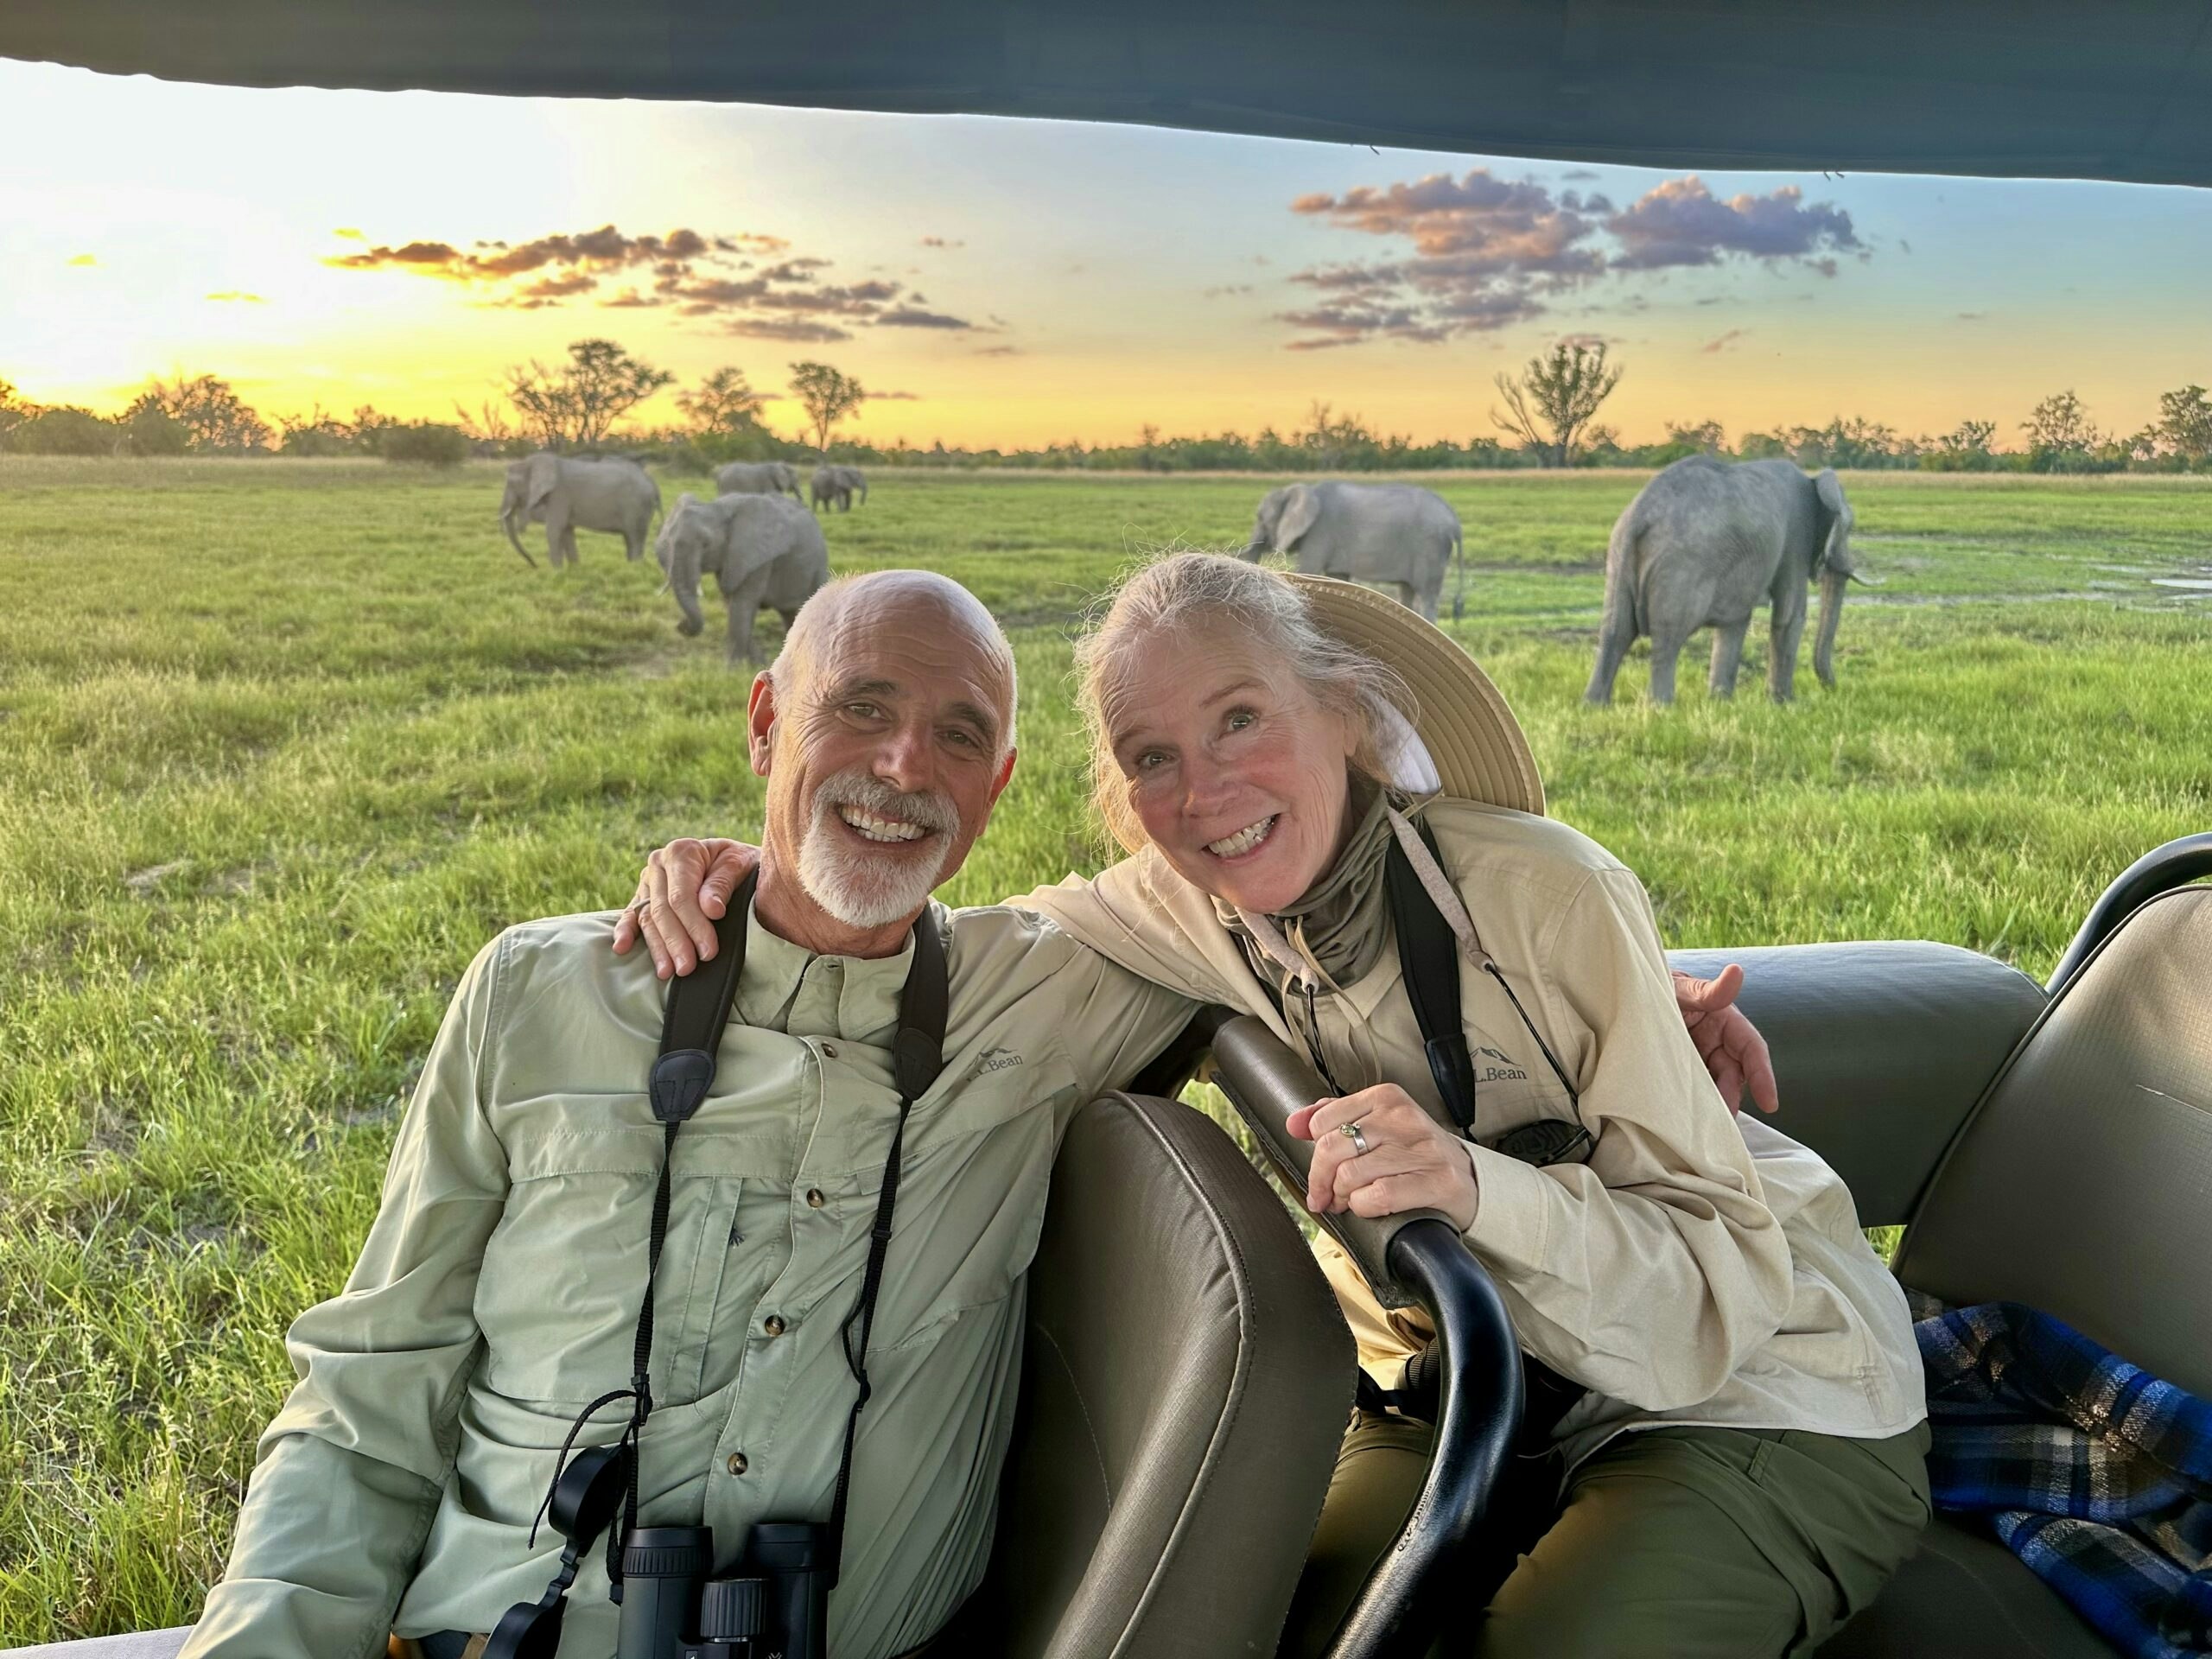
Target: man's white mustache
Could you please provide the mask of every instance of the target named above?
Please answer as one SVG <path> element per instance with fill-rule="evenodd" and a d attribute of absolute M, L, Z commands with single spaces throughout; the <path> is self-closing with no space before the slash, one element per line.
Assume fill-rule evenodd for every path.
<path fill-rule="evenodd" d="M 899 792 L 866 773 L 844 773 L 825 779 L 817 791 L 817 815 L 840 806 L 856 806 L 886 819 L 911 823 L 936 833 L 952 835 L 959 830 L 958 810 L 949 800 L 934 791 Z"/>

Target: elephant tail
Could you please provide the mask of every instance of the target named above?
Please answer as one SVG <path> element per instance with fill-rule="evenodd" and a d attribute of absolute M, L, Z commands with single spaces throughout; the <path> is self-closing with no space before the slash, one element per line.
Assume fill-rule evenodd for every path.
<path fill-rule="evenodd" d="M 1618 642 L 1622 649 L 1647 632 L 1640 613 L 1639 584 L 1639 544 L 1642 525 L 1633 509 L 1617 520 L 1609 544 L 1601 639 Z"/>
<path fill-rule="evenodd" d="M 1466 570 L 1464 552 L 1463 531 L 1455 513 L 1452 537 L 1452 551 L 1457 570 L 1452 612 L 1453 620 L 1458 621 L 1463 617 Z"/>

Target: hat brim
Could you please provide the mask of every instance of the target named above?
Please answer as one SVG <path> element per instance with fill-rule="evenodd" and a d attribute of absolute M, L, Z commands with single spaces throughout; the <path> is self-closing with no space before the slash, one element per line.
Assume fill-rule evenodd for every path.
<path fill-rule="evenodd" d="M 1401 603 L 1372 588 L 1335 578 L 1287 573 L 1303 597 L 1313 621 L 1330 635 L 1393 670 L 1405 681 L 1417 702 L 1414 723 L 1430 754 L 1446 795 L 1541 816 L 1545 810 L 1543 788 L 1532 749 L 1502 694 L 1465 651 L 1440 629 Z"/>

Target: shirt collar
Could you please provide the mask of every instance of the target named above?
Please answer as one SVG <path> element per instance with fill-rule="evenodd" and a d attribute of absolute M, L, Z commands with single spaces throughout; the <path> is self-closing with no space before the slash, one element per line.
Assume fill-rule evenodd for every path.
<path fill-rule="evenodd" d="M 737 1013 L 746 1024 L 799 1036 L 838 1038 L 887 1046 L 897 1025 L 899 1002 L 912 962 L 913 943 L 911 932 L 896 955 L 880 958 L 816 954 L 776 935 L 760 922 L 756 909 L 748 912 L 745 962 L 737 988 Z"/>

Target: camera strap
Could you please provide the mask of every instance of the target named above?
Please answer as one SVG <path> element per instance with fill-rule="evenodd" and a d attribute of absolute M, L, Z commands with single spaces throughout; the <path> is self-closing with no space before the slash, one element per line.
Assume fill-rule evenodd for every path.
<path fill-rule="evenodd" d="M 1394 835 L 1387 851 L 1385 880 L 1402 972 L 1436 1087 L 1463 1138 L 1475 1140 L 1477 1079 L 1460 1014 L 1460 938 L 1414 864 L 1403 842 Z M 1586 1159 L 1594 1142 L 1580 1116 L 1579 1095 L 1466 918 L 1465 949 L 1500 987 L 1568 1097 L 1576 1117 L 1573 1124 L 1543 1118 L 1500 1136 L 1492 1148 L 1535 1166 Z M 1399 1389 L 1384 1390 L 1362 1370 L 1357 1374 L 1357 1402 L 1362 1409 L 1433 1422 L 1439 1407 L 1440 1356 L 1433 1339 L 1404 1363 Z M 1534 1457 L 1548 1451 L 1552 1429 L 1586 1390 L 1525 1351 L 1522 1354 L 1526 1405 L 1516 1454 Z M 1414 825 L 1438 881 L 1446 881 L 1433 835 L 1425 823 Z"/>
<path fill-rule="evenodd" d="M 677 1131 L 706 1098 L 714 1082 L 716 1052 L 734 1003 L 753 882 L 748 876 L 716 925 L 720 948 L 715 959 L 670 987 L 660 1051 L 652 1073 L 651 1096 L 654 1115 L 664 1128 L 664 1150 L 652 1215 L 647 1280 L 634 1347 L 631 1423 L 626 1432 L 629 1490 L 625 1506 L 624 1533 L 635 1527 L 639 1438 L 652 1408 L 649 1377 L 652 1335 L 653 1278 L 664 1245 L 671 1198 L 671 1160 Z M 900 998 L 893 1058 L 899 1105 L 873 1224 L 860 1299 L 841 1327 L 841 1343 L 857 1389 L 846 1426 L 830 1527 L 829 1583 L 836 1583 L 859 1420 L 871 1394 L 865 1358 L 893 1229 L 906 1122 L 915 1101 L 932 1085 L 943 1069 L 943 1046 L 949 1011 L 949 982 L 944 945 L 932 912 L 925 908 L 914 924 L 912 958 Z"/>
<path fill-rule="evenodd" d="M 839 1578 L 852 1466 L 859 1421 L 871 1395 L 866 1357 L 892 1230 L 902 1160 L 904 1131 L 913 1102 L 932 1084 L 943 1069 L 943 1046 L 949 1011 L 949 982 L 943 944 L 931 913 L 925 908 L 913 926 L 913 957 L 899 1003 L 899 1027 L 894 1044 L 894 1080 L 899 1094 L 899 1110 L 881 1183 L 861 1297 L 841 1328 L 841 1342 L 857 1389 L 848 1420 L 830 1521 L 827 1580 L 833 1588 Z"/>
<path fill-rule="evenodd" d="M 1579 1094 L 1461 910 L 1467 931 L 1463 940 L 1422 879 L 1403 840 L 1394 835 L 1385 854 L 1385 887 L 1402 974 L 1436 1089 L 1462 1138 L 1476 1141 L 1477 1077 L 1460 1014 L 1460 963 L 1462 946 L 1501 988 L 1567 1097 L 1575 1122 L 1542 1119 L 1517 1127 L 1491 1144 L 1494 1149 L 1535 1166 L 1587 1160 L 1594 1141 L 1581 1117 Z M 1435 880 L 1447 883 L 1432 832 L 1425 823 L 1413 825 Z"/>

